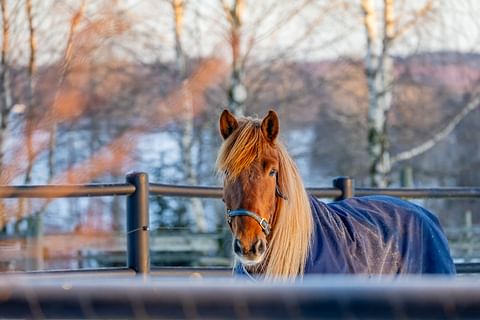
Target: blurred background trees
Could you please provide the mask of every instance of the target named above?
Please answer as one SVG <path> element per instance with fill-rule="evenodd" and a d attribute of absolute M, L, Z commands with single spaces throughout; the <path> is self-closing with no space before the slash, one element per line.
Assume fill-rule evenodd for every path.
<path fill-rule="evenodd" d="M 0 181 L 4 184 L 123 182 L 126 173 L 133 170 L 149 172 L 151 181 L 165 183 L 219 185 L 213 166 L 220 141 L 217 128 L 218 114 L 227 107 L 239 115 L 263 116 L 269 108 L 277 109 L 282 121 L 282 136 L 299 167 L 307 186 L 326 186 L 337 175 L 352 175 L 359 186 L 471 186 L 480 184 L 479 124 L 480 50 L 477 38 L 480 28 L 476 17 L 480 11 L 480 5 L 474 0 L 360 0 L 319 1 L 183 0 L 142 1 L 130 0 L 35 1 L 31 0 L 0 0 L 2 33 L 0 71 Z M 88 256 L 94 236 L 107 239 L 112 231 L 124 233 L 124 200 L 115 198 L 57 200 L 45 202 L 33 200 L 1 201 L 0 212 L 1 256 L 8 248 L 28 248 L 29 266 L 19 266 L 4 258 L 1 267 L 5 269 L 59 267 L 58 261 L 44 264 L 44 258 L 56 256 L 55 241 L 48 235 L 72 233 L 80 237 L 75 246 L 60 251 Z M 184 232 L 217 233 L 224 228 L 221 203 L 197 199 L 153 198 L 151 204 L 153 232 L 178 234 Z M 437 212 L 446 227 L 479 226 L 479 201 L 449 201 L 424 202 Z"/>

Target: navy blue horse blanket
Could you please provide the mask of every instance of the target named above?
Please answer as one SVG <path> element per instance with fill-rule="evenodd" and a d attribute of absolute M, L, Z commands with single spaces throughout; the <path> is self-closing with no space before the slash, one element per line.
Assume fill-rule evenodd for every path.
<path fill-rule="evenodd" d="M 455 274 L 455 267 L 449 251 L 447 240 L 438 220 L 431 212 L 413 203 L 392 197 L 378 196 L 356 197 L 326 204 L 310 195 L 310 201 L 315 227 L 310 251 L 305 268 L 305 273 L 380 274 L 405 274 L 420 273 Z M 234 269 L 234 274 L 246 274 L 245 268 L 237 264 Z"/>

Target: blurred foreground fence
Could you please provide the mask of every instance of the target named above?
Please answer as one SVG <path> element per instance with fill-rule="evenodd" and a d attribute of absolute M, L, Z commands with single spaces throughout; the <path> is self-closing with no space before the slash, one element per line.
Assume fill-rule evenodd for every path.
<path fill-rule="evenodd" d="M 127 260 L 124 268 L 110 268 L 83 270 L 50 271 L 34 272 L 36 274 L 47 274 L 59 276 L 63 274 L 69 277 L 90 277 L 94 274 L 111 276 L 130 275 L 138 274 L 143 275 L 151 274 L 156 275 L 186 275 L 198 272 L 204 275 L 229 275 L 229 268 L 186 268 L 164 267 L 150 268 L 149 210 L 149 195 L 191 197 L 222 198 L 222 187 L 202 187 L 171 185 L 149 183 L 147 174 L 139 172 L 127 175 L 125 184 L 57 185 L 31 186 L 0 186 L 0 198 L 49 198 L 108 196 L 126 196 L 127 242 Z M 338 200 L 354 196 L 362 196 L 375 194 L 395 196 L 405 198 L 444 198 L 467 199 L 480 199 L 480 187 L 432 188 L 389 188 L 385 189 L 373 188 L 354 188 L 354 180 L 348 177 L 339 177 L 333 181 L 333 188 L 309 188 L 308 192 L 320 198 L 333 198 Z M 480 273 L 480 262 L 456 263 L 457 273 Z"/>
<path fill-rule="evenodd" d="M 199 282 L 188 279 L 169 279 L 154 277 L 133 277 L 121 279 L 69 280 L 32 281 L 23 276 L 4 279 L 0 284 L 0 317 L 10 319 L 203 319 L 478 319 L 480 315 L 480 281 L 476 279 L 459 279 L 440 277 L 402 277 L 400 281 L 390 278 L 375 279 L 349 276 L 335 277 L 313 276 L 300 283 L 288 284 L 250 283 L 228 279 L 205 279 Z"/>

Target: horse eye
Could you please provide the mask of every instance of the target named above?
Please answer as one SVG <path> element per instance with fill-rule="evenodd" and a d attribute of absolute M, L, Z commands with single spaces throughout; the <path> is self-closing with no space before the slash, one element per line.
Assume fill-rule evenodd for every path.
<path fill-rule="evenodd" d="M 274 169 L 272 169 L 269 174 L 269 176 L 275 176 L 277 173 L 278 172 Z"/>

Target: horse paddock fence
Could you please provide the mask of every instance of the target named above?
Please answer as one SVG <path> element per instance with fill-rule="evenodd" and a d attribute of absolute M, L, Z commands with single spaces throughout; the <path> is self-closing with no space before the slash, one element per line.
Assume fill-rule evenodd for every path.
<path fill-rule="evenodd" d="M 47 198 L 45 199 L 76 197 L 126 196 L 126 263 L 124 268 L 112 268 L 48 271 L 38 271 L 26 272 L 30 274 L 49 276 L 83 277 L 95 274 L 102 276 L 141 275 L 160 275 L 175 276 L 197 274 L 217 276 L 230 274 L 229 268 L 161 267 L 151 267 L 150 263 L 149 212 L 149 195 L 162 196 L 217 198 L 222 198 L 222 187 L 173 185 L 154 183 L 149 183 L 147 173 L 141 172 L 135 172 L 126 175 L 126 183 L 105 184 L 67 185 L 38 185 L 0 186 L 0 198 Z M 354 196 L 379 195 L 387 195 L 410 199 L 436 198 L 449 199 L 480 199 L 480 187 L 424 188 L 355 188 L 353 179 L 349 177 L 340 177 L 333 179 L 333 187 L 315 188 L 307 188 L 308 193 L 320 198 L 332 198 L 339 200 Z M 480 273 L 480 262 L 456 263 L 457 274 Z"/>

